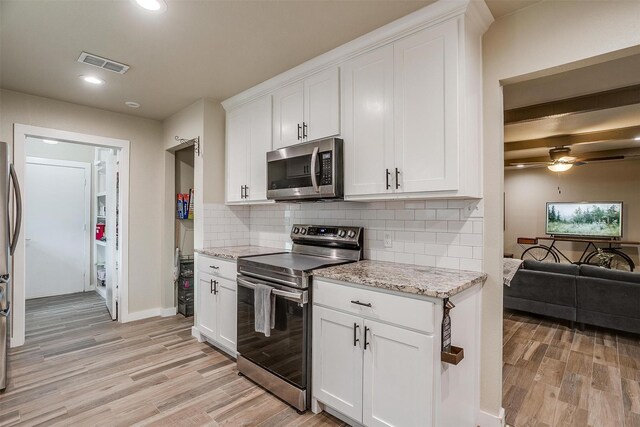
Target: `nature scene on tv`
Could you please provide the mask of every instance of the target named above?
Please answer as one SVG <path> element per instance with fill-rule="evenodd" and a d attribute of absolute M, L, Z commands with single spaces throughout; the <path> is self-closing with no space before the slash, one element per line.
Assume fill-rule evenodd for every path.
<path fill-rule="evenodd" d="M 553 235 L 587 236 L 591 237 L 622 237 L 622 203 L 547 203 L 547 220 L 546 233 Z"/>

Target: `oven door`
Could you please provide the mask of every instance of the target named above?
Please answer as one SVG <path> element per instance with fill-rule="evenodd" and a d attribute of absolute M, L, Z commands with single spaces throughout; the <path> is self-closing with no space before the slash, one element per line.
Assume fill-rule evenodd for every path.
<path fill-rule="evenodd" d="M 307 385 L 308 353 L 308 342 L 310 330 L 310 312 L 308 306 L 308 292 L 245 276 L 239 275 L 237 279 L 237 351 L 245 358 L 301 389 L 305 389 Z M 275 325 L 271 332 L 269 337 L 255 331 L 254 296 L 254 287 L 256 283 L 266 284 L 275 288 L 272 292 L 275 296 Z"/>
<path fill-rule="evenodd" d="M 342 141 L 338 139 L 327 139 L 284 148 L 267 153 L 267 198 L 274 200 L 284 200 L 334 198 L 343 196 L 342 169 Z"/>

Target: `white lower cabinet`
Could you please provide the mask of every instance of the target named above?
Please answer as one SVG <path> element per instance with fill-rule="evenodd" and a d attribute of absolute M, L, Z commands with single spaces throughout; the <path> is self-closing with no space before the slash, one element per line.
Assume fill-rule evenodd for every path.
<path fill-rule="evenodd" d="M 237 345 L 237 326 L 236 322 L 237 304 L 236 263 L 229 261 L 223 261 L 218 259 L 197 254 L 196 259 L 197 268 L 195 273 L 197 284 L 195 299 L 195 324 L 200 340 L 206 339 L 216 346 L 235 356 Z"/>
<path fill-rule="evenodd" d="M 312 378 L 314 399 L 357 422 L 367 426 L 413 426 L 428 427 L 433 425 L 434 389 L 434 336 L 413 331 L 366 318 L 366 311 L 362 317 L 315 305 L 313 309 L 313 373 Z"/>

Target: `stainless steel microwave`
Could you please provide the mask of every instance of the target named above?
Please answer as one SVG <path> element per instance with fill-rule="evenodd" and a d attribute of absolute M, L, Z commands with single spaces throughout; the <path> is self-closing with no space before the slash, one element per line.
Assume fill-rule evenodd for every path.
<path fill-rule="evenodd" d="M 294 201 L 328 199 L 339 199 L 343 197 L 343 140 L 336 138 L 329 138 L 291 146 L 273 151 L 267 153 L 267 199 L 278 201 Z"/>

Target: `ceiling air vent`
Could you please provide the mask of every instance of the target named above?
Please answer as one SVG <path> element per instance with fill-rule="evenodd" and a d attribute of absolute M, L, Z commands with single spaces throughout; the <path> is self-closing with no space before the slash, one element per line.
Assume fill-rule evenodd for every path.
<path fill-rule="evenodd" d="M 79 62 L 100 68 L 120 74 L 124 74 L 130 67 L 127 65 L 118 62 L 85 52 L 82 52 L 79 57 L 77 61 Z"/>

